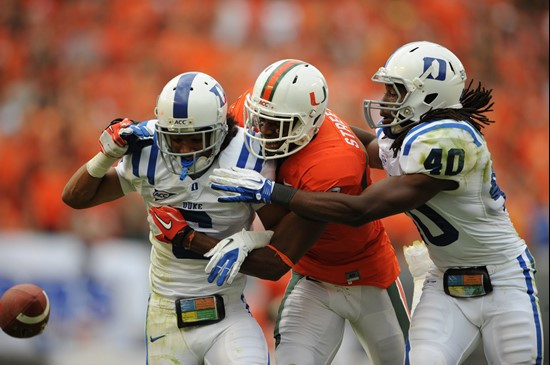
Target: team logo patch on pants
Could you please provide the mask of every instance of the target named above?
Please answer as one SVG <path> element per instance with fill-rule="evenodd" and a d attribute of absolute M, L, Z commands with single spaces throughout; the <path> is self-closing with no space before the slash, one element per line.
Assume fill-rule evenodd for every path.
<path fill-rule="evenodd" d="M 492 291 L 492 286 L 488 272 L 485 266 L 477 267 L 454 269 L 448 269 L 444 275 L 444 289 L 446 294 L 458 298 L 466 298 L 484 296 Z"/>
<path fill-rule="evenodd" d="M 223 298 L 219 295 L 186 299 L 176 299 L 176 309 L 178 325 L 179 328 L 194 326 L 199 326 L 216 323 L 225 318 L 225 310 Z"/>

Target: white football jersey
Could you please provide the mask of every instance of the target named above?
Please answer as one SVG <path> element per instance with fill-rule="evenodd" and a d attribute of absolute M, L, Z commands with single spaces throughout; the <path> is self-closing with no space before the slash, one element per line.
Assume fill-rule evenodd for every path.
<path fill-rule="evenodd" d="M 519 256 L 526 248 L 525 243 L 518 235 L 510 219 L 505 206 L 505 195 L 497 185 L 490 154 L 483 136 L 470 124 L 464 121 L 442 120 L 434 122 L 420 124 L 409 131 L 396 158 L 390 147 L 394 141 L 386 136 L 383 129 L 377 129 L 380 157 L 385 170 L 389 176 L 421 173 L 440 179 L 450 179 L 459 183 L 458 189 L 451 191 L 442 191 L 423 205 L 406 213 L 412 218 L 428 248 L 430 256 L 439 268 L 479 266 L 504 263 Z"/>
<path fill-rule="evenodd" d="M 144 198 L 147 212 L 151 206 L 171 206 L 179 209 L 191 228 L 214 238 L 222 239 L 244 229 L 249 230 L 255 215 L 255 209 L 261 207 L 243 203 L 218 203 L 217 198 L 228 193 L 211 189 L 208 178 L 214 168 L 222 167 L 226 168 L 237 167 L 255 169 L 271 180 L 275 178 L 275 164 L 257 158 L 250 154 L 244 143 L 245 136 L 242 128 L 238 128 L 237 134 L 205 173 L 195 180 L 188 175 L 182 182 L 177 174 L 168 171 L 157 147 L 155 134 L 155 143 L 131 155 L 125 156 L 116 167 L 124 194 L 136 191 Z M 200 296 L 239 290 L 243 292 L 246 281 L 245 275 L 238 274 L 231 286 L 225 285 L 220 287 L 214 282 L 209 284 L 204 270 L 208 261 L 200 254 L 177 248 L 157 240 L 154 236 L 161 233 L 148 214 L 150 230 L 150 240 L 152 244 L 150 274 L 151 289 L 154 293 L 171 298 Z M 150 130 L 154 130 L 155 119 L 145 122 Z"/>

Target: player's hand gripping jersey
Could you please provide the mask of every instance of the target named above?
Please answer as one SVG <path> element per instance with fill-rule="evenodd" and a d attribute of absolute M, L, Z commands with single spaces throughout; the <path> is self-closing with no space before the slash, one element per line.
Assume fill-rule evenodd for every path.
<path fill-rule="evenodd" d="M 209 187 L 208 177 L 212 169 L 220 167 L 230 168 L 234 166 L 253 169 L 274 179 L 274 167 L 251 155 L 243 144 L 244 138 L 243 130 L 239 128 L 237 134 L 205 173 L 195 179 L 188 175 L 182 182 L 178 175 L 169 171 L 161 158 L 156 143 L 131 155 L 125 156 L 116 168 L 124 193 L 137 192 L 143 197 L 148 211 L 151 206 L 167 205 L 179 209 L 189 226 L 196 231 L 218 239 L 224 238 L 244 229 L 249 229 L 254 218 L 254 208 L 249 204 L 220 204 L 217 200 L 221 193 Z M 215 283 L 209 284 L 204 273 L 205 266 L 208 262 L 202 255 L 158 241 L 154 236 L 161 232 L 148 215 L 151 233 L 150 240 L 152 244 L 150 278 L 153 292 L 173 299 L 183 296 L 200 296 L 229 291 L 242 292 L 245 284 L 245 276 L 239 273 L 232 285 L 219 287 Z M 150 130 L 155 130 L 155 120 L 144 122 Z"/>
<path fill-rule="evenodd" d="M 353 227 L 336 224 L 329 224 L 321 237 L 307 253 L 292 268 L 300 274 L 326 282 L 339 285 L 368 285 L 386 288 L 395 282 L 399 274 L 399 266 L 392 246 L 381 222 L 375 221 L 359 227 Z M 286 158 L 278 168 L 276 181 L 297 188 L 310 191 L 335 191 L 347 194 L 359 195 L 367 185 L 371 183 L 369 169 L 366 163 L 366 155 L 359 142 L 347 124 L 327 108 L 324 122 L 313 140 L 302 150 Z M 243 125 L 244 98 L 250 90 L 242 95 L 229 109 L 239 124 Z"/>
<path fill-rule="evenodd" d="M 451 191 L 442 191 L 423 205 L 407 213 L 414 221 L 423 239 L 429 246 L 430 255 L 435 264 L 441 268 L 475 266 L 504 263 L 513 260 L 525 250 L 525 244 L 515 231 L 505 207 L 505 196 L 496 183 L 496 178 L 492 168 L 492 160 L 485 141 L 481 134 L 469 123 L 450 120 L 443 120 L 429 123 L 423 123 L 411 129 L 408 133 L 397 156 L 393 158 L 393 152 L 390 148 L 393 140 L 386 136 L 383 129 L 377 129 L 379 152 L 384 168 L 390 176 L 420 173 L 440 179 L 450 179 L 459 183 L 458 189 Z"/>

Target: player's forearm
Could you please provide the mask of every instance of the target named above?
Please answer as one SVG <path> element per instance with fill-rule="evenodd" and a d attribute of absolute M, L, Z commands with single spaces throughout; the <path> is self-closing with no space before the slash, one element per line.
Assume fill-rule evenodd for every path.
<path fill-rule="evenodd" d="M 195 252 L 200 254 L 204 254 L 214 247 L 219 241 L 219 240 L 208 236 L 205 234 L 196 231 L 190 244 L 189 249 Z"/>
<path fill-rule="evenodd" d="M 239 270 L 241 273 L 257 277 L 261 279 L 276 281 L 286 273 L 290 268 L 276 255 L 275 251 L 268 248 L 261 248 L 251 251 Z M 207 252 L 216 245 L 219 241 L 202 233 L 196 232 L 190 246 L 190 250 L 202 254 Z"/>
<path fill-rule="evenodd" d="M 64 188 L 62 195 L 62 200 L 71 207 L 77 209 L 87 208 L 93 206 L 91 202 L 95 196 L 103 179 L 104 178 L 94 178 L 87 172 L 85 164 L 72 176 Z"/>
<path fill-rule="evenodd" d="M 370 186 L 358 196 L 336 193 L 326 193 L 298 191 L 293 195 L 288 207 L 297 214 L 319 220 L 357 226 L 379 219 L 413 209 L 423 204 L 442 190 L 452 190 L 454 184 L 449 181 L 438 180 L 421 174 L 413 174 L 386 178 Z"/>
<path fill-rule="evenodd" d="M 254 250 L 250 252 L 240 269 L 241 273 L 257 277 L 264 280 L 278 281 L 291 267 L 284 263 L 280 257 L 271 249 L 266 247 Z"/>
<path fill-rule="evenodd" d="M 367 222 L 361 222 L 357 224 L 353 224 L 357 217 L 364 215 L 364 207 L 360 206 L 357 202 L 358 197 L 345 194 L 324 192 L 309 192 L 298 190 L 290 202 L 289 209 L 301 216 L 327 222 L 332 222 L 350 225 L 360 225 Z"/>
<path fill-rule="evenodd" d="M 276 183 L 271 196 L 271 202 L 285 207 L 298 215 L 312 220 L 326 222 L 333 222 L 351 225 L 356 225 L 351 223 L 355 218 L 363 213 L 363 206 L 357 201 L 358 197 L 339 193 L 319 192 L 308 192 L 291 187 Z"/>
<path fill-rule="evenodd" d="M 355 126 L 351 126 L 352 130 L 357 136 L 363 145 L 365 146 L 368 157 L 368 163 L 371 168 L 383 169 L 383 167 L 379 156 L 378 149 L 378 144 L 376 135 L 372 133 L 366 131 L 360 128 Z"/>
<path fill-rule="evenodd" d="M 371 133 L 356 126 L 350 126 L 352 130 L 364 146 L 367 148 L 369 144 L 377 138 L 375 134 Z"/>
<path fill-rule="evenodd" d="M 78 209 L 88 208 L 100 204 L 117 199 L 124 195 L 117 175 L 112 166 L 120 157 L 113 157 L 99 151 L 95 156 L 90 159 L 86 164 L 80 167 L 67 183 L 62 194 L 62 199 L 65 203 L 73 208 Z"/>

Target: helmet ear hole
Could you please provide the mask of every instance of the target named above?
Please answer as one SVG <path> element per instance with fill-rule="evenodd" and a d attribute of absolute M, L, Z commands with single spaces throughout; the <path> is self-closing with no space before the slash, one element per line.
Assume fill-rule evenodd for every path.
<path fill-rule="evenodd" d="M 456 73 L 456 72 L 453 66 L 453 63 L 451 62 L 449 62 L 449 65 L 451 70 L 455 75 Z"/>
<path fill-rule="evenodd" d="M 430 104 L 437 98 L 438 94 L 439 93 L 430 93 L 432 94 L 428 94 L 425 98 L 424 101 L 426 104 Z"/>
<path fill-rule="evenodd" d="M 315 117 L 313 124 L 315 126 L 316 126 L 320 119 L 321 115 L 317 115 L 317 117 Z"/>

